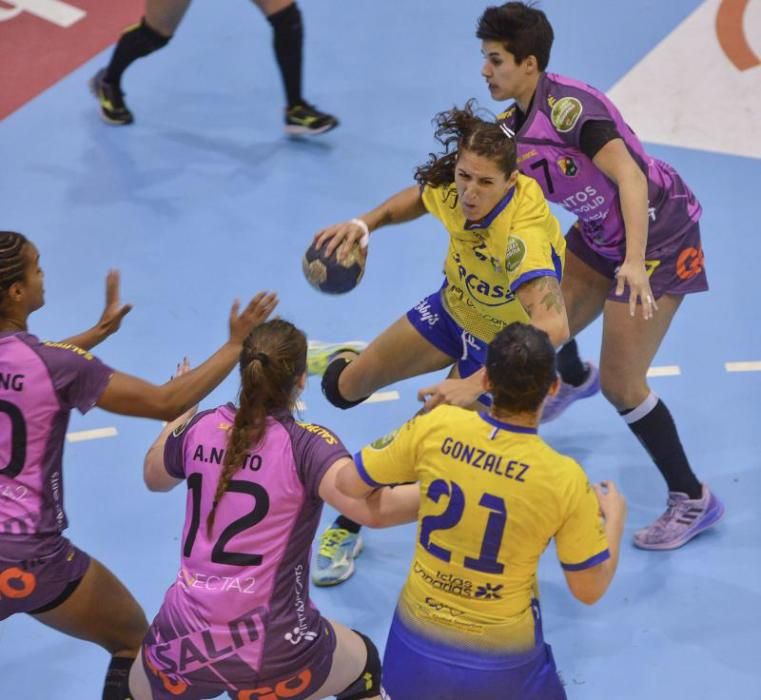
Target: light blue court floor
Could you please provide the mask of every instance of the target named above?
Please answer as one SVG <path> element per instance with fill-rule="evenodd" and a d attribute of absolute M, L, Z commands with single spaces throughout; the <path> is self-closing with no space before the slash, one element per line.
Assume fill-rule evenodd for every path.
<path fill-rule="evenodd" d="M 0 123 L 0 228 L 23 231 L 39 246 L 46 273 L 47 306 L 31 320 L 34 333 L 57 340 L 95 322 L 101 310 L 103 279 L 109 267 L 121 268 L 124 298 L 135 305 L 120 333 L 97 350 L 106 363 L 162 383 L 185 353 L 197 363 L 223 341 L 230 301 L 266 288 L 281 294 L 280 313 L 320 340 L 370 339 L 438 285 L 447 237 L 431 217 L 374 235 L 365 279 L 351 295 L 333 298 L 318 294 L 302 279 L 300 257 L 312 235 L 323 226 L 358 215 L 405 185 L 432 148 L 432 114 L 474 97 L 496 112 L 481 77 L 475 22 L 485 4 L 471 0 L 355 0 L 348 2 L 302 0 L 306 26 L 306 93 L 317 105 L 340 116 L 341 128 L 315 141 L 289 141 L 281 135 L 282 94 L 270 48 L 269 27 L 246 1 L 197 0 L 171 46 L 128 71 L 124 86 L 137 123 L 123 130 L 101 124 L 85 84 L 110 53 L 96 57 Z M 675 553 L 646 553 L 631 547 L 631 532 L 661 514 L 667 496 L 659 475 L 626 427 L 600 396 L 581 403 L 541 432 L 552 445 L 580 460 L 593 480 L 614 479 L 630 503 L 619 573 L 604 600 L 590 609 L 572 600 L 551 550 L 539 570 L 545 628 L 571 700 L 761 699 L 761 406 L 761 294 L 759 290 L 761 165 L 756 124 L 761 123 L 760 67 L 738 70 L 723 51 L 713 28 L 719 0 L 544 1 L 557 36 L 550 69 L 614 92 L 653 155 L 665 159 L 682 172 L 705 206 L 702 225 L 711 292 L 686 299 L 656 359 L 652 387 L 670 405 L 696 471 L 727 504 L 723 524 Z M 71 432 L 115 427 L 117 436 L 69 443 L 65 451 L 66 497 L 70 539 L 114 569 L 152 617 L 177 571 L 185 494 L 149 494 L 142 485 L 141 459 L 160 426 L 96 411 L 72 419 Z M 83 700 L 99 698 L 107 653 L 18 616 L 0 624 L 0 699 L 5 700 Z M 381 647 L 413 547 L 413 528 L 369 532 L 355 578 L 338 588 L 312 591 L 322 612 L 371 635 Z M 352 450 L 391 429 L 417 411 L 416 390 L 430 381 L 423 378 L 388 388 L 399 395 L 343 413 L 328 406 L 314 380 L 305 393 L 303 418 L 333 427 Z M 761 14 L 751 1 L 743 21 L 744 37 L 758 44 Z M 599 323 L 578 338 L 584 354 L 596 360 L 600 337 Z M 207 403 L 235 398 L 236 382 L 230 378 Z M 673 90 L 658 82 L 681 74 Z"/>

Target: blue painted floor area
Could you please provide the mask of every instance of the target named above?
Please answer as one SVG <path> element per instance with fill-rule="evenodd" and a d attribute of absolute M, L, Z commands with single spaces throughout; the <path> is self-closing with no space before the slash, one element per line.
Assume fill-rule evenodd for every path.
<path fill-rule="evenodd" d="M 411 182 L 411 172 L 432 148 L 430 120 L 434 113 L 473 96 L 495 111 L 480 75 L 480 52 L 473 33 L 482 2 L 303 2 L 307 32 L 306 96 L 343 120 L 340 129 L 315 141 L 289 141 L 281 136 L 282 93 L 270 49 L 269 25 L 246 3 L 196 2 L 169 48 L 131 68 L 124 83 L 137 123 L 123 130 L 101 124 L 85 82 L 108 59 L 106 51 L 7 119 L 0 128 L 2 228 L 22 230 L 39 246 L 46 271 L 47 306 L 33 317 L 32 331 L 58 339 L 94 322 L 101 310 L 103 279 L 109 266 L 122 269 L 124 298 L 136 305 L 121 331 L 98 350 L 100 357 L 119 369 L 163 382 L 184 354 L 199 362 L 223 340 L 230 301 L 267 287 L 281 294 L 280 312 L 318 340 L 370 339 L 438 285 L 447 238 L 434 219 L 426 218 L 374 237 L 365 280 L 349 297 L 331 298 L 314 293 L 301 276 L 300 257 L 312 235 L 323 226 L 357 215 Z M 728 512 L 724 524 L 675 553 L 646 553 L 631 547 L 631 533 L 663 511 L 666 495 L 661 479 L 627 428 L 600 396 L 584 402 L 542 431 L 551 444 L 581 460 L 593 480 L 612 477 L 628 497 L 630 515 L 617 579 L 603 601 L 590 609 L 572 600 L 551 551 L 540 569 L 545 630 L 572 700 L 761 698 L 757 650 L 761 644 L 761 451 L 759 447 L 761 373 L 727 374 L 725 361 L 761 360 L 761 331 L 756 266 L 761 253 L 756 211 L 760 161 L 654 145 L 650 150 L 679 169 L 704 203 L 704 242 L 712 292 L 686 299 L 654 364 L 681 366 L 681 376 L 654 378 L 651 385 L 670 405 L 696 470 L 724 500 Z M 71 539 L 112 568 L 153 616 L 176 572 L 185 493 L 149 494 L 142 485 L 141 458 L 160 427 L 154 423 L 95 412 L 72 420 L 71 430 L 115 425 L 119 437 L 66 446 L 66 499 Z M 614 3 L 592 0 L 570 2 L 544 2 L 558 37 L 551 68 L 607 89 L 700 4 L 695 0 Z M 0 698 L 11 700 L 51 697 L 66 700 L 100 697 L 107 653 L 18 616 L 0 624 Z M 335 589 L 312 591 L 323 613 L 368 633 L 381 647 L 412 550 L 414 531 L 409 527 L 368 533 L 355 578 Z M 334 428 L 352 449 L 386 432 L 416 412 L 420 379 L 399 384 L 399 401 L 361 406 L 344 414 L 327 405 L 314 380 L 305 393 L 305 418 Z M 586 355 L 597 358 L 601 331 L 597 323 L 578 339 Z M 232 378 L 207 403 L 233 398 L 237 386 Z"/>

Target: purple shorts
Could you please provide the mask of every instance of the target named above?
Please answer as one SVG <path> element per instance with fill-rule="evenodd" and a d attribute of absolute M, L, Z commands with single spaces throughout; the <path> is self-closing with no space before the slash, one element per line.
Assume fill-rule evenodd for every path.
<path fill-rule="evenodd" d="M 655 242 L 652 246 L 648 244 L 645 263 L 650 277 L 650 284 L 655 300 L 666 294 L 681 295 L 706 291 L 708 287 L 701 241 L 699 224 L 695 222 L 681 236 L 661 244 Z M 578 226 L 574 225 L 566 235 L 567 249 L 598 273 L 612 280 L 611 288 L 607 298 L 614 301 L 625 302 L 630 298 L 628 286 L 620 297 L 616 295 L 615 272 L 624 260 L 614 260 L 599 255 L 584 240 Z"/>
<path fill-rule="evenodd" d="M 171 672 L 166 667 L 160 668 L 159 659 L 168 662 L 176 668 L 177 660 L 168 658 L 155 638 L 155 621 L 148 633 L 142 646 L 142 658 L 145 670 L 151 686 L 153 700 L 204 700 L 217 697 L 224 692 L 236 700 L 268 700 L 272 698 L 288 698 L 292 700 L 304 700 L 317 692 L 324 684 L 331 670 L 336 643 L 336 638 L 332 626 L 323 617 L 319 634 L 309 646 L 304 646 L 299 658 L 288 670 L 280 671 L 265 669 L 257 672 L 235 655 L 207 663 L 201 668 L 181 676 Z M 199 649 L 200 655 L 205 653 L 203 649 Z"/>
<path fill-rule="evenodd" d="M 16 613 L 38 614 L 53 609 L 65 601 L 74 591 L 81 581 L 90 564 L 90 556 L 75 547 L 66 537 L 58 536 L 36 538 L 25 536 L 0 536 L 0 621 Z"/>

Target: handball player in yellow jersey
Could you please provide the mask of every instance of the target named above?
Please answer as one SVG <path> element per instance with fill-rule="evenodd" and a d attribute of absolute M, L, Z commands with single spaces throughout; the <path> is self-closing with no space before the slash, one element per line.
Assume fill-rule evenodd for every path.
<path fill-rule="evenodd" d="M 455 109 L 436 115 L 436 137 L 444 151 L 416 169 L 416 185 L 406 188 L 361 217 L 321 230 L 314 240 L 329 254 L 337 248 L 340 259 L 358 242 L 366 246 L 369 232 L 386 225 L 409 221 L 429 213 L 441 221 L 450 239 L 444 265 L 445 277 L 442 285 L 379 335 L 363 352 L 340 352 L 340 344 L 310 352 L 311 372 L 323 370 L 322 389 L 331 404 L 344 409 L 357 405 L 376 390 L 403 379 L 450 367 L 450 378 L 419 392 L 427 411 L 442 402 L 471 408 L 491 403 L 481 386 L 486 347 L 499 330 L 517 321 L 530 323 L 546 332 L 555 348 L 568 339 L 568 323 L 560 287 L 566 243 L 536 181 L 517 172 L 515 141 L 491 119 L 480 119 L 469 102 L 464 109 Z M 354 558 L 361 548 L 358 526 L 342 516 L 323 535 L 312 577 L 317 585 L 335 585 L 353 574 Z"/>
<path fill-rule="evenodd" d="M 384 485 L 418 481 L 420 490 L 417 542 L 411 567 L 397 607 L 385 649 L 383 685 L 389 700 L 449 700 L 469 697 L 481 700 L 562 700 L 566 695 L 559 680 L 550 648 L 543 640 L 537 585 L 537 565 L 550 540 L 555 539 L 557 554 L 572 595 L 590 605 L 603 595 L 615 573 L 626 510 L 625 501 L 611 481 L 592 487 L 578 462 L 551 449 L 537 434 L 544 398 L 558 389 L 554 347 L 545 333 L 527 324 L 515 323 L 500 331 L 488 346 L 484 384 L 494 400 L 488 413 L 478 413 L 445 404 L 406 423 L 401 429 L 363 449 L 338 474 L 336 486 L 347 495 L 359 498 Z"/>

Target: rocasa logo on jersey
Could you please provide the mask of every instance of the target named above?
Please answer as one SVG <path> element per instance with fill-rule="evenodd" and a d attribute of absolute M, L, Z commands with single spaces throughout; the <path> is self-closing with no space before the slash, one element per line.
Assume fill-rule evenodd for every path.
<path fill-rule="evenodd" d="M 457 265 L 459 279 L 464 285 L 471 297 L 480 304 L 487 306 L 501 306 L 514 300 L 515 296 L 510 289 L 508 285 L 494 284 L 482 279 L 475 274 L 470 272 L 462 263 L 459 254 L 455 254 L 454 260 Z"/>

